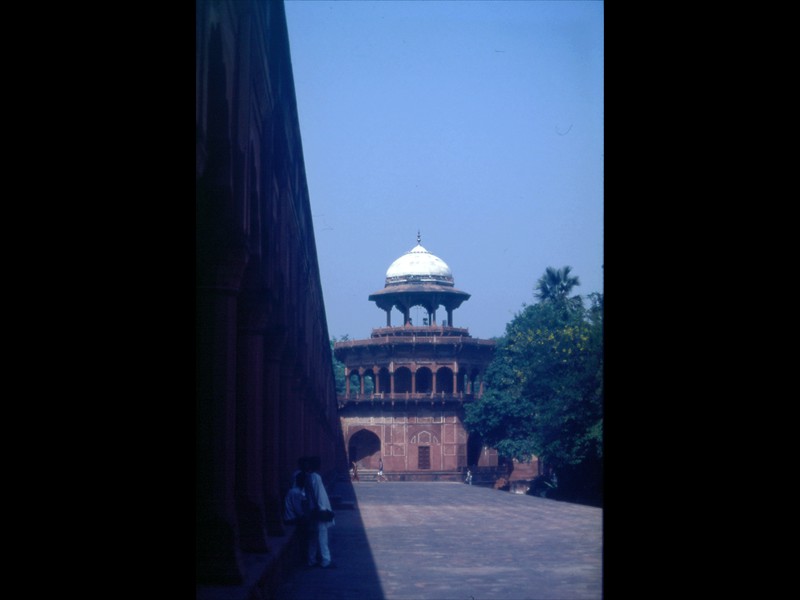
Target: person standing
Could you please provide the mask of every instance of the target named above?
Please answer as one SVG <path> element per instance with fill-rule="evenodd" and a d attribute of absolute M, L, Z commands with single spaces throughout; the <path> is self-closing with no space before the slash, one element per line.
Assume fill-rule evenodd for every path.
<path fill-rule="evenodd" d="M 286 495 L 284 504 L 283 521 L 285 525 L 292 525 L 296 527 L 296 531 L 299 541 L 299 547 L 301 555 L 298 559 L 302 561 L 309 543 L 310 529 L 309 524 L 308 505 L 305 493 L 305 485 L 306 475 L 304 471 L 297 471 L 295 475 L 294 484 L 289 490 Z"/>
<path fill-rule="evenodd" d="M 306 474 L 305 491 L 311 517 L 307 561 L 307 566 L 312 567 L 318 565 L 323 568 L 335 568 L 336 564 L 332 560 L 329 545 L 328 529 L 336 524 L 334 520 L 322 521 L 314 516 L 321 511 L 329 511 L 332 515 L 332 509 L 328 495 L 321 477 L 318 472 L 321 465 L 321 459 L 317 456 L 309 458 Z"/>
<path fill-rule="evenodd" d="M 382 457 L 379 457 L 378 471 L 377 476 L 376 478 L 377 482 L 385 481 L 387 480 L 384 475 L 384 471 L 383 473 L 384 467 Z"/>
<path fill-rule="evenodd" d="M 303 471 L 298 471 L 295 476 L 295 480 L 293 485 L 286 494 L 284 506 L 284 514 L 283 519 L 285 524 L 290 525 L 296 525 L 300 526 L 304 525 L 307 517 L 307 508 L 305 490 L 304 492 L 306 476 Z"/>
<path fill-rule="evenodd" d="M 291 476 L 290 485 L 290 489 L 294 486 L 297 474 L 301 472 L 305 472 L 307 470 L 306 465 L 308 458 L 305 456 L 301 456 L 297 461 L 297 467 L 293 472 Z"/>

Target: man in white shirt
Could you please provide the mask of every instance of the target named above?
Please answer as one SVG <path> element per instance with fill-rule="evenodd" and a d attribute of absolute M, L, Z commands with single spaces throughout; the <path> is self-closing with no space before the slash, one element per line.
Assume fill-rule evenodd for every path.
<path fill-rule="evenodd" d="M 318 565 L 323 568 L 335 568 L 335 563 L 332 562 L 328 541 L 328 528 L 336 524 L 333 520 L 327 522 L 316 520 L 312 518 L 310 536 L 308 547 L 308 566 L 312 567 Z M 310 457 L 306 474 L 305 490 L 312 515 L 316 509 L 326 511 L 332 511 L 330 501 L 322 479 L 318 472 L 321 462 L 320 457 Z M 319 554 L 319 563 L 316 561 Z"/>

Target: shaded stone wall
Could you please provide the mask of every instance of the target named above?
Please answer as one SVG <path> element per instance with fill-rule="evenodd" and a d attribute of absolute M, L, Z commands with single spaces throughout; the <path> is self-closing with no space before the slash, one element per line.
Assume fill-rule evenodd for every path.
<path fill-rule="evenodd" d="M 299 455 L 320 455 L 325 474 L 346 470 L 346 457 L 338 419 L 334 377 L 303 158 L 283 2 L 245 0 L 196 0 L 196 519 L 198 584 L 241 584 L 246 555 L 271 552 L 271 539 L 285 535 L 280 520 L 281 503 Z"/>

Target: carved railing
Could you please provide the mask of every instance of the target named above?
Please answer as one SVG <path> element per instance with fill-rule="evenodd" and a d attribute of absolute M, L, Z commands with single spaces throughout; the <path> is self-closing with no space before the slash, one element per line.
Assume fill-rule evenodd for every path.
<path fill-rule="evenodd" d="M 474 400 L 478 397 L 476 394 L 463 392 L 451 393 L 453 392 L 419 393 L 402 392 L 400 393 L 373 393 L 369 394 L 353 393 L 338 396 L 338 402 L 340 407 L 348 404 L 396 402 L 424 403 L 428 402 L 432 403 L 455 402 L 468 402 Z"/>
<path fill-rule="evenodd" d="M 437 325 L 429 326 L 416 326 L 390 327 L 373 328 L 371 335 L 372 338 L 394 337 L 410 337 L 414 336 L 421 337 L 431 337 L 435 336 L 446 337 L 471 337 L 467 328 L 462 328 Z"/>

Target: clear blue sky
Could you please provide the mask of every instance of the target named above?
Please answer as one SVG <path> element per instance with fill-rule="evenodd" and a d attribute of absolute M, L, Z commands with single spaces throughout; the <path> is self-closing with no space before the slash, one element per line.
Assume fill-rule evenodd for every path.
<path fill-rule="evenodd" d="M 453 272 L 455 287 L 473 296 L 454 312 L 454 326 L 467 327 L 473 337 L 486 338 L 503 335 L 507 323 L 527 304 L 535 303 L 534 286 L 547 267 L 571 266 L 581 282 L 576 293 L 603 292 L 604 7 L 601 1 L 354 0 L 350 1 L 286 0 L 285 4 L 304 155 L 329 333 L 335 337 L 368 338 L 373 328 L 385 326 L 385 313 L 367 298 L 382 287 L 389 264 L 415 246 L 418 230 L 425 248 L 446 262 Z M 412 309 L 414 324 L 422 324 L 423 310 Z M 440 323 L 447 314 L 440 307 L 436 317 Z M 403 322 L 395 310 L 392 325 Z"/>

